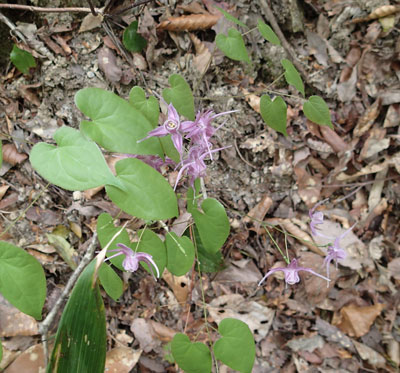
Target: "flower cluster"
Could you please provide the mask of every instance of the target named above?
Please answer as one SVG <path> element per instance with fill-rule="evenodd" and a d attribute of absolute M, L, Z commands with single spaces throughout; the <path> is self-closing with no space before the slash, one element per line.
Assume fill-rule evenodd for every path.
<path fill-rule="evenodd" d="M 329 276 L 329 271 L 330 263 L 334 260 L 337 268 L 338 260 L 346 259 L 346 251 L 340 247 L 340 241 L 354 228 L 355 224 L 339 236 L 337 237 L 330 237 L 325 235 L 319 231 L 317 226 L 323 224 L 324 218 L 323 212 L 315 210 L 327 200 L 323 200 L 315 205 L 313 208 L 309 210 L 310 224 L 312 235 L 326 238 L 334 241 L 334 243 L 328 246 L 327 254 L 324 260 L 324 265 L 326 265 L 326 269 L 327 277 L 321 275 L 314 271 L 310 268 L 300 267 L 298 265 L 297 259 L 293 259 L 288 265 L 287 267 L 274 268 L 267 272 L 258 285 L 259 286 L 264 282 L 266 278 L 275 272 L 280 271 L 284 272 L 285 283 L 291 285 L 299 282 L 300 278 L 298 274 L 299 271 L 305 271 L 324 279 L 327 280 L 327 286 L 329 286 L 330 279 Z"/>
<path fill-rule="evenodd" d="M 345 250 L 340 247 L 340 241 L 354 228 L 355 224 L 339 236 L 337 237 L 330 237 L 325 235 L 319 231 L 316 227 L 316 225 L 322 224 L 324 216 L 322 211 L 315 211 L 315 209 L 327 200 L 323 200 L 315 205 L 309 212 L 310 220 L 310 227 L 311 231 L 314 236 L 318 236 L 329 239 L 334 241 L 333 244 L 328 246 L 327 254 L 324 260 L 324 265 L 326 265 L 326 271 L 328 279 L 329 277 L 329 272 L 330 264 L 334 259 L 337 269 L 338 261 L 346 258 L 347 254 Z"/>
<path fill-rule="evenodd" d="M 140 142 L 152 137 L 161 137 L 170 135 L 174 146 L 180 155 L 180 161 L 176 168 L 181 167 L 176 181 L 175 188 L 185 172 L 189 178 L 189 182 L 192 188 L 196 179 L 205 175 L 206 167 L 204 160 L 208 157 L 212 160 L 212 154 L 225 148 L 212 149 L 211 138 L 220 127 L 216 128 L 212 126 L 212 121 L 219 116 L 229 114 L 237 111 L 229 111 L 217 114 L 210 110 L 198 112 L 194 121 L 181 121 L 178 112 L 172 104 L 168 104 L 167 118 L 162 125 L 149 132 L 147 136 L 139 141 Z M 165 163 L 160 159 L 156 160 L 153 156 L 135 156 L 159 170 L 163 164 L 171 164 L 172 160 L 168 158 Z M 187 150 L 184 148 L 183 141 L 185 139 L 189 140 Z"/>

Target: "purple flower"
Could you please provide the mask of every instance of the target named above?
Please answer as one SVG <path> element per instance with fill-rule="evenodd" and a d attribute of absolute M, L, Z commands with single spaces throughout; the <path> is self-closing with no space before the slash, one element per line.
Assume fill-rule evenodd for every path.
<path fill-rule="evenodd" d="M 130 272 L 134 272 L 138 269 L 140 260 L 144 262 L 149 265 L 148 266 L 154 278 L 156 279 L 152 269 L 152 265 L 156 269 L 157 277 L 161 277 L 158 268 L 151 255 L 143 252 L 134 252 L 131 248 L 121 243 L 116 244 L 118 245 L 119 249 L 110 250 L 110 252 L 118 252 L 104 260 L 106 261 L 110 259 L 120 255 L 125 255 L 125 259 L 123 260 L 122 265 L 125 270 Z"/>
<path fill-rule="evenodd" d="M 346 251 L 340 247 L 340 240 L 345 236 L 354 228 L 355 224 L 347 230 L 335 239 L 334 244 L 328 247 L 328 250 L 327 255 L 324 260 L 324 264 L 326 265 L 326 271 L 328 279 L 329 277 L 329 271 L 330 263 L 335 259 L 336 269 L 337 267 L 338 260 L 345 259 L 347 255 Z"/>
<path fill-rule="evenodd" d="M 187 121 L 183 122 L 181 127 L 183 132 L 188 134 L 184 137 L 191 139 L 192 143 L 199 144 L 208 149 L 209 156 L 212 160 L 212 153 L 210 149 L 210 144 L 209 139 L 214 135 L 217 130 L 225 124 L 224 122 L 219 128 L 214 128 L 211 123 L 216 118 L 222 115 L 230 114 L 231 113 L 239 111 L 237 110 L 229 111 L 216 114 L 211 110 L 204 111 L 200 111 L 197 113 L 195 121 Z"/>
<path fill-rule="evenodd" d="M 326 198 L 325 200 L 318 202 L 313 208 L 309 210 L 309 216 L 311 220 L 310 224 L 310 228 L 312 233 L 312 235 L 317 236 L 323 237 L 329 239 L 333 239 L 333 237 L 330 237 L 323 234 L 318 231 L 317 225 L 323 224 L 324 216 L 323 212 L 319 211 L 315 211 L 317 207 L 318 207 L 322 204 L 328 200 Z"/>
<path fill-rule="evenodd" d="M 207 167 L 204 161 L 205 157 L 212 153 L 219 151 L 226 148 L 226 147 L 210 150 L 210 152 L 206 151 L 200 146 L 192 146 L 189 150 L 187 158 L 181 162 L 180 161 L 181 168 L 178 174 L 174 189 L 175 190 L 179 181 L 182 175 L 185 170 L 189 178 L 189 184 L 193 187 L 195 180 L 199 177 L 205 176 L 206 168 Z"/>
<path fill-rule="evenodd" d="M 172 103 L 168 105 L 168 109 L 167 118 L 163 124 L 163 125 L 156 128 L 148 133 L 146 137 L 137 142 L 141 142 L 153 136 L 158 137 L 162 137 L 170 134 L 173 143 L 179 154 L 182 154 L 183 139 L 180 130 L 181 125 L 179 115 L 174 107 Z"/>
<path fill-rule="evenodd" d="M 291 263 L 285 268 L 276 268 L 272 269 L 266 273 L 266 274 L 258 284 L 259 287 L 263 282 L 264 282 L 266 278 L 275 272 L 280 271 L 284 272 L 284 275 L 286 284 L 292 285 L 299 282 L 300 278 L 298 272 L 301 271 L 306 271 L 311 273 L 315 275 L 328 281 L 330 281 L 330 279 L 326 277 L 319 274 L 310 268 L 299 267 L 298 264 L 297 259 L 292 259 Z"/>

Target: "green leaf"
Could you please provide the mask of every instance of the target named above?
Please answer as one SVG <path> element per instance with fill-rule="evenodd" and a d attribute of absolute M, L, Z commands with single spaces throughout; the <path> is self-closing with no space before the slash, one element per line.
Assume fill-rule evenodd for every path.
<path fill-rule="evenodd" d="M 218 330 L 222 337 L 216 341 L 213 347 L 215 357 L 231 368 L 242 373 L 251 373 L 255 358 L 255 343 L 251 332 L 247 324 L 239 320 L 231 318 L 224 318 L 219 325 Z"/>
<path fill-rule="evenodd" d="M 284 100 L 280 96 L 276 96 L 272 102 L 268 95 L 262 95 L 260 102 L 260 111 L 263 119 L 266 124 L 273 129 L 281 133 L 285 136 L 287 136 L 287 132 L 286 128 L 287 124 L 287 106 Z"/>
<path fill-rule="evenodd" d="M 303 105 L 303 111 L 306 117 L 311 121 L 317 124 L 322 125 L 326 125 L 333 128 L 329 109 L 325 101 L 321 97 L 317 96 L 311 96 Z"/>
<path fill-rule="evenodd" d="M 122 295 L 123 291 L 123 282 L 114 270 L 110 266 L 103 262 L 101 266 L 100 266 L 98 274 L 101 284 L 106 292 L 113 300 L 117 301 L 120 296 Z"/>
<path fill-rule="evenodd" d="M 175 360 L 178 364 L 181 369 L 188 373 L 207 373 L 211 372 L 211 365 L 212 363 L 211 354 L 207 346 L 200 342 L 191 343 L 190 339 L 186 335 L 181 333 L 176 333 L 171 343 L 172 350 L 172 354 Z"/>
<path fill-rule="evenodd" d="M 131 89 L 129 96 L 129 101 L 132 106 L 143 114 L 150 123 L 153 128 L 157 127 L 158 123 L 159 115 L 160 111 L 159 106 L 157 99 L 153 96 L 151 96 L 146 100 L 146 95 L 143 89 L 138 86 L 136 86 Z"/>
<path fill-rule="evenodd" d="M 185 236 L 179 237 L 173 232 L 169 232 L 166 236 L 167 260 L 167 268 L 170 272 L 176 276 L 180 276 L 185 274 L 189 271 L 193 264 L 195 256 L 195 252 L 193 244 L 189 238 Z"/>
<path fill-rule="evenodd" d="M 225 242 L 230 232 L 230 224 L 223 205 L 215 199 L 211 198 L 207 198 L 203 202 L 201 206 L 203 213 L 197 209 L 192 209 L 191 213 L 193 217 L 201 239 L 202 243 L 207 251 L 214 253 L 220 249 Z"/>
<path fill-rule="evenodd" d="M 245 28 L 248 28 L 248 26 L 232 15 L 221 8 L 215 5 L 213 6 L 218 9 L 224 16 L 226 19 L 236 24 Z"/>
<path fill-rule="evenodd" d="M 177 74 L 170 75 L 169 82 L 172 88 L 167 88 L 163 90 L 163 97 L 168 104 L 172 102 L 173 105 L 176 109 L 180 115 L 184 116 L 190 120 L 195 120 L 194 101 L 192 92 L 190 87 L 183 77 Z"/>
<path fill-rule="evenodd" d="M 54 138 L 58 146 L 42 143 L 36 144 L 33 148 L 30 154 L 30 161 L 34 169 L 43 177 L 53 184 L 68 190 L 84 190 L 100 186 L 106 184 L 114 184 L 118 185 L 118 180 L 114 177 L 97 145 L 83 136 L 79 131 L 65 126 L 58 129 L 54 135 Z"/>
<path fill-rule="evenodd" d="M 153 126 L 145 116 L 131 104 L 113 93 L 99 88 L 86 88 L 77 92 L 75 99 L 76 106 L 87 116 L 93 121 L 81 121 L 81 131 L 109 151 L 133 154 L 156 154 L 163 155 L 160 142 L 157 138 L 153 137 L 143 142 L 137 142 L 147 136 L 148 132 L 152 130 Z"/>
<path fill-rule="evenodd" d="M 24 74 L 28 74 L 31 67 L 36 67 L 36 64 L 35 60 L 32 55 L 28 52 L 19 48 L 14 44 L 13 48 L 10 54 L 10 59 L 17 69 Z"/>
<path fill-rule="evenodd" d="M 106 323 L 104 307 L 97 280 L 94 277 L 95 259 L 85 269 L 80 276 L 72 292 L 63 312 L 56 335 L 55 343 L 47 369 L 47 373 L 91 372 L 96 373 L 104 372 L 105 364 L 107 342 L 106 333 Z"/>
<path fill-rule="evenodd" d="M 121 228 L 114 226 L 113 219 L 110 215 L 106 213 L 102 213 L 98 218 L 96 228 L 98 236 L 99 241 L 102 248 L 104 248 L 110 241 L 115 234 L 120 231 Z M 109 251 L 119 249 L 116 245 L 117 243 L 121 243 L 127 246 L 130 246 L 130 240 L 128 232 L 124 228 L 119 235 L 113 240 L 109 247 L 107 251 L 107 257 L 111 256 L 115 254 L 115 252 Z M 114 258 L 110 259 L 111 263 L 121 270 L 124 270 L 122 264 L 124 258 L 123 254 Z"/>
<path fill-rule="evenodd" d="M 213 253 L 207 250 L 204 246 L 199 235 L 198 230 L 194 224 L 194 234 L 195 242 L 197 249 L 198 260 L 198 264 L 202 273 L 212 273 L 220 271 L 224 268 L 224 260 L 220 250 Z M 197 264 L 194 269 L 198 270 Z"/>
<path fill-rule="evenodd" d="M 147 42 L 138 32 L 137 34 L 138 25 L 138 21 L 134 21 L 124 30 L 123 37 L 123 43 L 126 49 L 132 52 L 139 52 L 145 48 L 147 44 Z"/>
<path fill-rule="evenodd" d="M 301 77 L 299 73 L 292 63 L 292 62 L 286 59 L 282 59 L 281 63 L 285 70 L 284 76 L 288 84 L 292 85 L 299 91 L 303 94 L 303 97 L 305 94 L 304 89 L 304 85 Z"/>
<path fill-rule="evenodd" d="M 157 265 L 161 277 L 166 265 L 167 261 L 167 257 L 166 248 L 164 242 L 152 231 L 148 229 L 143 230 L 139 230 L 136 235 L 140 238 L 139 245 L 136 251 L 140 252 L 144 252 L 152 255 L 154 261 Z M 141 262 L 140 264 L 145 268 L 147 272 L 156 274 L 156 273 L 152 267 L 152 273 L 146 263 Z M 134 246 L 134 250 L 136 249 L 137 243 Z"/>
<path fill-rule="evenodd" d="M 227 57 L 237 61 L 243 61 L 251 63 L 245 45 L 243 38 L 240 32 L 233 28 L 228 29 L 228 36 L 221 34 L 217 34 L 215 41 L 216 41 L 217 46 Z"/>
<path fill-rule="evenodd" d="M 0 241 L 0 293 L 13 305 L 21 311 L 39 320 L 41 319 L 41 314 L 46 296 L 46 281 L 43 269 L 39 262 L 32 256 L 20 248 L 4 241 Z"/>
<path fill-rule="evenodd" d="M 176 196 L 172 188 L 162 175 L 150 166 L 137 159 L 131 158 L 127 158 L 116 163 L 117 179 L 124 185 L 124 190 L 110 185 L 105 186 L 108 195 L 113 202 L 124 211 L 132 215 L 145 220 L 163 220 L 178 216 L 178 209 Z"/>
<path fill-rule="evenodd" d="M 278 37 L 269 25 L 265 24 L 263 21 L 259 20 L 258 23 L 258 29 L 261 34 L 265 39 L 273 44 L 277 45 L 281 45 L 281 43 Z"/>

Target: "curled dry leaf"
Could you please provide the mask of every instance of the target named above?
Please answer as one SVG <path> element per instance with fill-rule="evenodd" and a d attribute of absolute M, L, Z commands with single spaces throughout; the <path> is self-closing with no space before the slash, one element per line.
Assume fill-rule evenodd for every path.
<path fill-rule="evenodd" d="M 91 13 L 89 13 L 89 14 L 85 16 L 81 24 L 79 31 L 78 30 L 79 33 L 91 30 L 100 26 L 103 21 L 103 15 L 99 14 L 95 16 Z"/>
<path fill-rule="evenodd" d="M 222 15 L 213 15 L 208 13 L 206 14 L 193 14 L 188 16 L 174 17 L 170 17 L 166 20 L 160 23 L 156 28 L 169 31 L 186 31 L 203 30 L 208 29 L 215 25 L 221 16 Z"/>
<path fill-rule="evenodd" d="M 195 66 L 200 73 L 203 74 L 206 72 L 211 62 L 212 56 L 211 52 L 210 51 L 207 47 L 205 43 L 201 42 L 201 40 L 197 38 L 194 34 L 190 33 L 190 37 L 195 47 L 196 51 L 196 56 L 195 56 L 193 61 Z"/>
<path fill-rule="evenodd" d="M 100 68 L 104 73 L 107 79 L 112 82 L 119 82 L 122 76 L 122 72 L 121 68 L 117 65 L 117 61 L 115 56 L 111 49 L 106 47 L 102 47 L 98 52 L 98 64 Z"/>
<path fill-rule="evenodd" d="M 11 186 L 7 185 L 1 185 L 0 188 L 0 200 L 1 200 L 9 188 Z"/>
<path fill-rule="evenodd" d="M 374 123 L 380 112 L 382 103 L 382 99 L 379 97 L 365 112 L 359 119 L 355 128 L 354 127 L 353 135 L 356 137 L 360 137 L 366 133 L 371 128 Z"/>
<path fill-rule="evenodd" d="M 308 174 L 304 167 L 295 167 L 294 170 L 296 175 L 299 195 L 310 209 L 316 203 L 320 200 L 321 186 L 321 178 L 317 175 L 312 176 Z"/>
<path fill-rule="evenodd" d="M 377 316 L 379 316 L 385 305 L 379 303 L 372 306 L 360 307 L 353 304 L 343 307 L 340 311 L 340 313 L 336 319 L 333 323 L 335 325 L 341 330 L 348 335 L 352 337 L 360 337 L 368 333 Z"/>
<path fill-rule="evenodd" d="M 384 5 L 380 7 L 371 12 L 367 17 L 353 19 L 350 23 L 355 24 L 355 23 L 366 22 L 370 20 L 378 19 L 381 18 L 386 17 L 400 11 L 400 7 L 399 6 L 391 5 Z"/>
<path fill-rule="evenodd" d="M 260 232 L 260 227 L 261 223 L 266 215 L 268 211 L 271 207 L 273 203 L 272 199 L 267 195 L 265 195 L 258 204 L 251 209 L 248 214 L 244 217 L 243 222 L 248 223 L 252 222 L 254 227 L 253 230 L 259 234 Z"/>
<path fill-rule="evenodd" d="M 186 276 L 176 276 L 172 275 L 169 271 L 165 270 L 162 277 L 168 284 L 172 290 L 178 302 L 182 303 L 186 302 L 189 293 L 189 289 L 190 279 Z"/>
<path fill-rule="evenodd" d="M 348 149 L 348 145 L 335 131 L 330 128 L 326 126 L 320 126 L 320 131 L 325 141 L 331 146 L 334 151 L 338 153 L 346 151 Z"/>
<path fill-rule="evenodd" d="M 26 159 L 29 157 L 26 154 L 18 152 L 14 144 L 5 144 L 2 149 L 3 153 L 3 159 L 4 161 L 9 163 L 14 166 L 21 163 Z"/>

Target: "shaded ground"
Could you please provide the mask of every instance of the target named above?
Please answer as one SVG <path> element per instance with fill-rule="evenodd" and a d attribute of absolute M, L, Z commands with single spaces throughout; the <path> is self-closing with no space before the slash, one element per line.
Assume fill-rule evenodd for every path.
<path fill-rule="evenodd" d="M 214 159 L 205 182 L 208 194 L 224 203 L 231 220 L 232 232 L 223 250 L 227 268 L 221 273 L 202 275 L 210 323 L 217 323 L 225 316 L 237 317 L 248 323 L 257 341 L 257 358 L 253 372 L 299 371 L 342 372 L 397 371 L 400 358 L 400 330 L 399 302 L 400 260 L 399 254 L 400 156 L 399 13 L 394 13 L 384 20 L 373 20 L 352 24 L 352 19 L 365 17 L 386 3 L 381 1 L 354 2 L 349 5 L 334 1 L 272 2 L 273 13 L 304 69 L 307 95 L 319 94 L 329 103 L 335 131 L 320 127 L 306 120 L 301 110 L 301 100 L 289 96 L 288 138 L 266 128 L 259 113 L 259 98 L 268 89 L 289 95 L 299 95 L 281 79 L 269 86 L 282 72 L 279 61 L 286 56 L 284 48 L 272 46 L 254 31 L 248 35 L 247 44 L 253 62 L 251 66 L 229 60 L 216 51 L 210 67 L 204 73 L 206 51 L 216 34 L 212 29 L 174 32 L 156 30 L 156 25 L 169 15 L 176 16 L 206 9 L 200 1 L 188 8 L 170 0 L 169 6 L 152 4 L 138 11 L 141 32 L 150 44 L 142 54 L 124 55 L 112 39 L 113 33 L 120 41 L 121 29 L 113 23 L 111 34 L 100 28 L 78 33 L 83 15 L 41 14 L 35 24 L 22 26 L 39 65 L 31 76 L 23 76 L 9 65 L 3 66 L 0 87 L 0 123 L 4 143 L 13 144 L 21 154 L 28 154 L 34 142 L 51 140 L 53 132 L 63 124 L 78 128 L 82 116 L 74 105 L 73 97 L 79 89 L 90 86 L 106 88 L 126 98 L 131 87 L 137 85 L 158 93 L 168 85 L 168 77 L 175 72 L 181 74 L 195 90 L 197 108 L 211 108 L 216 112 L 237 109 L 218 134 L 218 146 L 233 145 Z M 25 248 L 43 264 L 48 278 L 48 298 L 44 311 L 50 310 L 72 271 L 58 253 L 60 249 L 46 234 L 60 235 L 74 251 L 73 259 L 78 261 L 95 227 L 97 216 L 104 211 L 116 216 L 119 211 L 100 190 L 97 194 L 71 193 L 50 186 L 39 196 L 46 184 L 32 169 L 25 156 L 19 159 L 11 147 L 1 173 L 4 194 L 0 202 L 1 229 L 5 230 L 22 212 L 26 213 L 2 238 Z M 201 286 L 196 272 L 178 279 L 168 275 L 156 283 L 141 270 L 125 278 L 127 289 L 118 304 L 106 298 L 109 349 L 120 348 L 119 353 L 134 360 L 131 351 L 143 350 L 139 362 L 132 371 L 143 372 L 177 371 L 165 358 L 169 348 L 163 348 L 176 331 L 185 331 L 191 338 L 206 341 L 201 300 Z M 310 241 L 308 209 L 324 198 L 330 199 L 322 208 L 327 216 L 322 232 L 338 235 L 355 223 L 357 227 L 341 241 L 349 256 L 337 269 L 331 266 L 332 280 L 328 289 L 323 280 L 305 275 L 299 284 L 286 288 L 282 277 L 275 276 L 258 288 L 257 283 L 268 269 L 284 264 L 265 230 L 244 215 L 250 215 L 294 236 Z M 27 318 L 20 328 L 0 328 L 6 353 L 1 366 L 5 367 L 22 351 L 38 342 L 36 326 Z M 299 257 L 302 264 L 324 274 L 322 251 L 317 246 L 286 235 L 290 257 Z M 226 8 L 252 28 L 261 16 L 267 23 L 261 1 L 241 1 Z M 285 248 L 285 235 L 271 228 L 271 232 L 280 246 Z M 0 325 L 5 325 L 1 318 L 13 311 L 2 301 Z M 128 12 L 118 23 L 131 23 L 136 13 Z M 222 30 L 228 22 L 221 20 L 213 29 Z M 127 228 L 134 232 L 143 222 L 136 222 Z M 110 57 L 108 66 L 104 66 L 104 54 Z M 27 13 L 20 13 L 19 19 L 23 21 Z"/>

